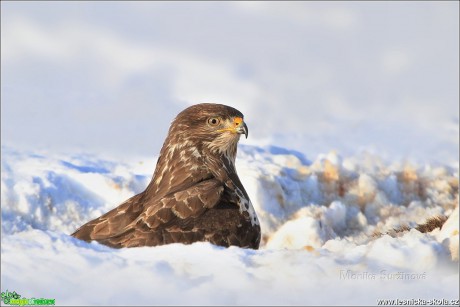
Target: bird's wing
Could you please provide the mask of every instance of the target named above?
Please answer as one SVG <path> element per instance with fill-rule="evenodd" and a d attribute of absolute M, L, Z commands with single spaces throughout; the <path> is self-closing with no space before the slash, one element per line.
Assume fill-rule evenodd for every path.
<path fill-rule="evenodd" d="M 151 200 L 152 203 L 148 203 L 139 202 L 139 198 L 134 197 L 118 207 L 97 219 L 82 226 L 73 236 L 87 241 L 92 240 L 96 240 L 109 246 L 116 247 L 154 245 L 163 244 L 162 231 L 169 227 L 175 227 L 181 224 L 185 225 L 193 219 L 198 217 L 205 212 L 206 209 L 216 206 L 222 199 L 224 192 L 224 185 L 214 178 L 200 182 L 185 189 L 169 194 L 158 200 Z M 138 214 L 134 219 L 132 213 Z M 130 217 L 123 217 L 128 213 Z M 140 209 L 140 203 L 143 207 Z"/>
<path fill-rule="evenodd" d="M 207 209 L 211 208 L 217 205 L 221 199 L 224 191 L 224 187 L 222 183 L 213 178 L 198 183 L 183 190 L 168 194 L 153 205 L 147 205 L 145 211 L 134 221 L 126 227 L 128 229 L 137 225 L 146 224 L 144 225 L 153 230 L 161 226 L 166 227 L 171 223 L 199 216 Z"/>
<path fill-rule="evenodd" d="M 120 205 L 103 215 L 83 225 L 72 234 L 72 236 L 85 241 L 98 240 L 106 238 L 118 233 L 121 231 L 141 214 L 143 207 L 141 202 L 139 201 L 143 194 L 141 193 L 130 198 Z"/>

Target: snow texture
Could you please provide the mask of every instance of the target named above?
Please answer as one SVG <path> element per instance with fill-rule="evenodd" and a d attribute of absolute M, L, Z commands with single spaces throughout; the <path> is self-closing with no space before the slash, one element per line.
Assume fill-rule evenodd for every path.
<path fill-rule="evenodd" d="M 459 119 L 459 1 L 285 1 L 167 2 L 157 1 L 47 1 L 1 1 L 1 232 L 1 291 L 14 291 L 28 298 L 55 298 L 57 305 L 376 305 L 378 299 L 459 299 L 458 249 Z M 216 247 L 208 243 L 116 250 L 98 244 L 81 242 L 69 236 L 80 225 L 104 213 L 145 188 L 152 175 L 158 153 L 173 117 L 189 105 L 205 102 L 225 103 L 242 111 L 250 131 L 249 138 L 240 141 L 237 169 L 261 222 L 263 237 L 260 251 Z M 412 227 L 438 214 L 450 217 L 443 227 L 425 235 L 414 229 L 391 237 L 385 233 L 406 225 Z"/>
<path fill-rule="evenodd" d="M 58 305 L 242 305 L 377 304 L 377 299 L 394 298 L 453 299 L 458 297 L 458 170 L 447 166 L 386 164 L 371 156 L 341 157 L 334 151 L 311 160 L 295 151 L 271 147 L 241 146 L 237 158 L 237 169 L 259 216 L 263 233 L 262 247 L 258 251 L 232 247 L 228 249 L 201 242 L 190 245 L 174 244 L 166 246 L 115 250 L 97 243 L 85 243 L 68 235 L 81 224 L 100 215 L 146 187 L 153 171 L 155 158 L 136 159 L 121 164 L 92 155 L 66 155 L 38 154 L 2 147 L 2 264 L 2 291 L 8 289 L 29 297 L 55 298 Z M 413 226 L 434 215 L 451 216 L 443 227 L 425 235 L 414 229 L 394 237 L 383 234 L 389 230 L 405 225 Z"/>

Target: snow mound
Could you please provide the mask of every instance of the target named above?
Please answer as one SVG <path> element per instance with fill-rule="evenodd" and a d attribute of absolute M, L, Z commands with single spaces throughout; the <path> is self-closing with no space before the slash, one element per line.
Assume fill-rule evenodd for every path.
<path fill-rule="evenodd" d="M 414 226 L 432 216 L 441 215 L 449 216 L 458 205 L 458 170 L 447 166 L 415 165 L 408 163 L 385 163 L 375 156 L 364 153 L 360 156 L 343 158 L 335 152 L 320 156 L 311 162 L 295 152 L 291 153 L 270 148 L 266 149 L 243 147 L 238 164 L 239 175 L 253 202 L 260 219 L 265 241 L 272 248 L 294 247 L 292 240 L 286 237 L 284 243 L 280 237 L 287 231 L 287 236 L 308 231 L 312 240 L 309 244 L 306 234 L 301 240 L 307 245 L 313 245 L 335 238 L 347 238 L 362 243 L 367 242 L 372 235 L 405 225 Z"/>
<path fill-rule="evenodd" d="M 120 162 L 85 154 L 67 156 L 21 152 L 2 147 L 1 205 L 2 211 L 2 292 L 7 288 L 24 296 L 56 298 L 57 304 L 92 305 L 108 304 L 126 305 L 154 304 L 161 305 L 194 304 L 200 305 L 327 304 L 376 304 L 378 298 L 442 298 L 453 299 L 458 297 L 458 168 L 441 165 L 419 165 L 397 162 L 388 163 L 369 153 L 346 158 L 333 151 L 310 160 L 298 152 L 280 148 L 241 146 L 237 158 L 238 173 L 251 198 L 261 222 L 263 237 L 261 249 L 257 251 L 232 247 L 227 249 L 200 242 L 191 245 L 173 244 L 168 246 L 115 250 L 94 242 L 89 244 L 69 236 L 77 227 L 111 209 L 147 186 L 154 169 L 155 158 L 132 159 Z M 389 230 L 405 225 L 414 226 L 435 215 L 449 216 L 443 227 L 426 234 L 413 229 L 394 237 L 384 234 Z"/>

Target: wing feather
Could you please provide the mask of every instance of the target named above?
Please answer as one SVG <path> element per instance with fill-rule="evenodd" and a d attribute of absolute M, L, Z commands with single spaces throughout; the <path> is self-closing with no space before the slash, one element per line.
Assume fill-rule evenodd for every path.
<path fill-rule="evenodd" d="M 190 187 L 185 190 L 179 191 L 164 197 L 160 202 L 161 206 L 149 206 L 147 210 L 141 214 L 137 220 L 131 224 L 136 224 L 140 222 L 147 224 L 150 228 L 155 229 L 161 225 L 165 225 L 171 222 L 177 218 L 184 219 L 196 217 L 203 213 L 207 209 L 214 207 L 219 201 L 223 193 L 224 189 L 223 185 L 216 179 L 208 179 Z M 129 225 L 129 227 L 134 225 Z"/>
<path fill-rule="evenodd" d="M 103 239 L 110 235 L 115 235 L 124 229 L 128 225 L 138 217 L 142 210 L 142 205 L 139 201 L 142 196 L 142 192 L 128 199 L 124 203 L 101 216 L 83 225 L 71 235 L 82 240 L 87 241 Z"/>
<path fill-rule="evenodd" d="M 102 243 L 114 247 L 125 247 L 162 244 L 165 235 L 170 236 L 187 236 L 191 240 L 199 234 L 188 233 L 178 234 L 182 231 L 176 226 L 179 224 L 187 225 L 190 220 L 198 217 L 206 211 L 206 209 L 212 208 L 219 203 L 224 191 L 222 183 L 215 179 L 208 179 L 186 189 L 166 196 L 154 204 L 150 203 L 145 204 L 143 212 L 129 223 L 127 223 L 127 219 L 123 217 L 132 206 L 133 199 L 128 200 L 125 204 L 111 211 L 98 219 L 83 226 L 75 233 L 76 237 L 83 238 L 78 234 L 84 232 L 90 240 L 97 240 Z M 130 203 L 131 207 L 124 207 Z M 125 210 L 124 214 L 118 213 Z"/>

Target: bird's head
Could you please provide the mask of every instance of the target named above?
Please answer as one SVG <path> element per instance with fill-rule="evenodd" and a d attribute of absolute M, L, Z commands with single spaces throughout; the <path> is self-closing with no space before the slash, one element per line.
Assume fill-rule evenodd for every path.
<path fill-rule="evenodd" d="M 242 113 L 236 109 L 228 106 L 219 104 L 204 103 L 191 106 L 179 113 L 172 123 L 168 135 L 167 142 L 172 142 L 182 147 L 193 147 L 214 152 L 225 154 L 234 161 L 236 154 L 237 144 L 241 135 L 244 134 L 247 139 L 248 133 L 248 127 L 244 121 L 244 117 Z"/>
<path fill-rule="evenodd" d="M 243 119 L 242 114 L 241 116 L 237 116 L 223 117 L 218 116 L 216 117 L 213 116 L 209 117 L 207 122 L 211 129 L 218 133 L 229 133 L 231 137 L 237 135 L 244 134 L 248 138 L 248 128 L 246 124 Z"/>

